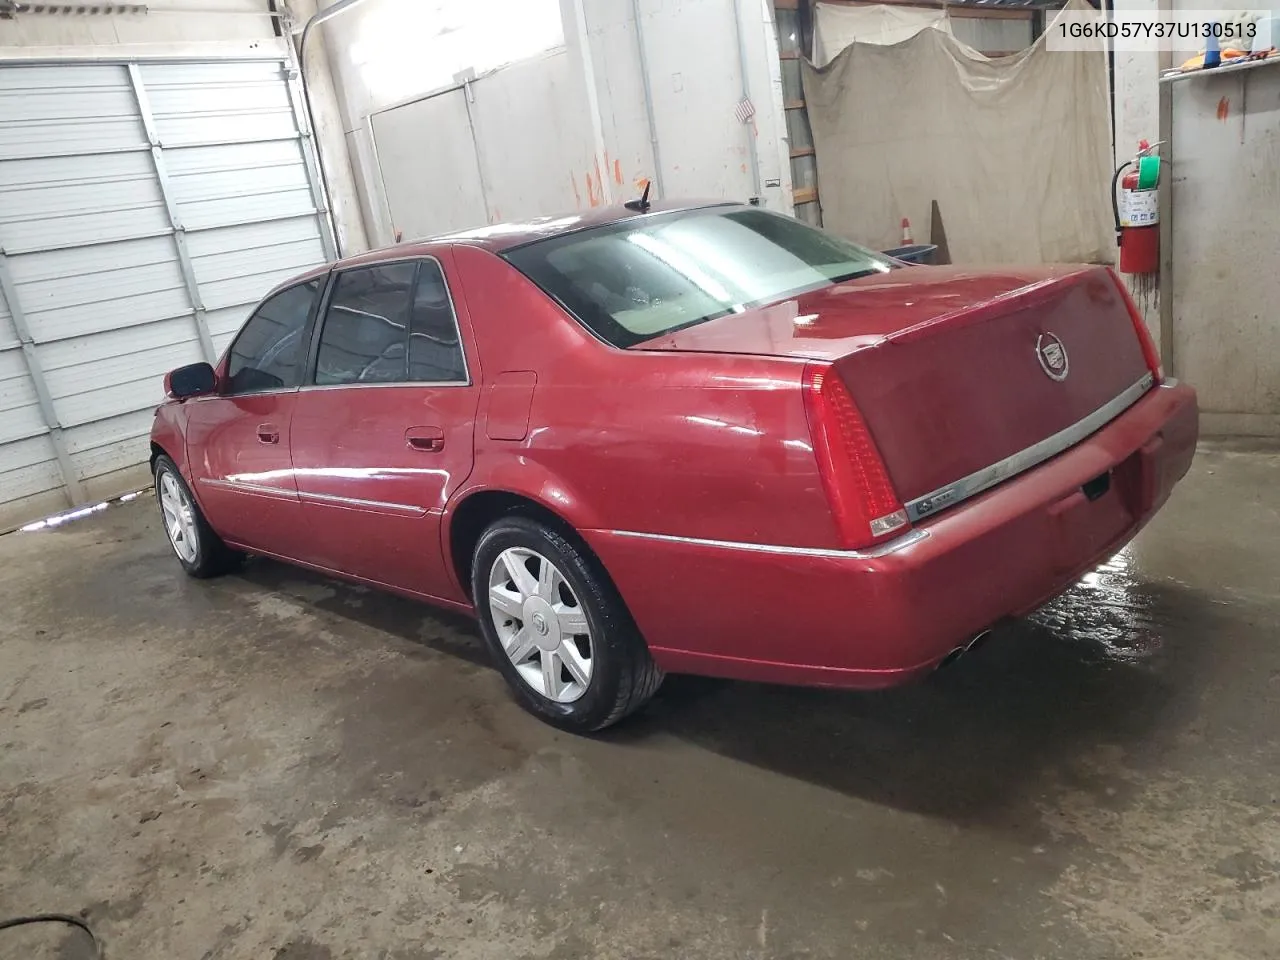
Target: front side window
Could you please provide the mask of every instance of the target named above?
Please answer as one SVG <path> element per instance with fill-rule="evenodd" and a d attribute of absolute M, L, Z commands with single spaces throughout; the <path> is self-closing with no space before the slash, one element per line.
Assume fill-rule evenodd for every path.
<path fill-rule="evenodd" d="M 228 360 L 228 392 L 234 394 L 295 387 L 299 385 L 306 353 L 304 337 L 311 311 L 321 283 L 319 278 L 284 290 L 265 301 L 251 317 L 233 343 Z"/>
<path fill-rule="evenodd" d="M 785 216 L 758 209 L 726 206 L 642 217 L 538 241 L 507 251 L 506 259 L 564 305 L 599 337 L 622 348 L 663 334 L 831 284 L 893 269 L 888 259 Z"/>
<path fill-rule="evenodd" d="M 448 291 L 439 265 L 433 259 L 353 269 L 341 273 L 336 279 L 320 338 L 315 380 L 317 385 L 378 384 L 413 382 L 458 382 L 467 380 L 462 349 Z"/>

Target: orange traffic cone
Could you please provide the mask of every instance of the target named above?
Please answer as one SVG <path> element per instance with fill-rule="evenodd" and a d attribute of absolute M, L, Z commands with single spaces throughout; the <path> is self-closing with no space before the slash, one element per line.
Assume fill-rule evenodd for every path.
<path fill-rule="evenodd" d="M 910 223 L 908 218 L 903 217 L 901 222 L 902 230 L 902 246 L 914 245 L 914 241 L 911 235 Z"/>

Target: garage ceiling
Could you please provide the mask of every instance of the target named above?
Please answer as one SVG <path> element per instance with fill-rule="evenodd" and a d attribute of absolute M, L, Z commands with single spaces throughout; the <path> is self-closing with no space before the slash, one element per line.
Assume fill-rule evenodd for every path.
<path fill-rule="evenodd" d="M 136 486 L 148 456 L 147 435 L 165 371 L 185 363 L 215 359 L 258 299 L 277 282 L 332 256 L 331 235 L 285 61 L 253 61 L 0 65 L 0 481 L 0 532 L 73 504 L 110 497 Z"/>

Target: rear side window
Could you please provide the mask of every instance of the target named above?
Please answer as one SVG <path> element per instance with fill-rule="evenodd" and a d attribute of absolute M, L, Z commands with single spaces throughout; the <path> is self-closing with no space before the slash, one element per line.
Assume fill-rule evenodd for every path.
<path fill-rule="evenodd" d="M 457 324 L 441 268 L 434 259 L 353 269 L 341 273 L 336 280 L 321 332 L 315 378 L 317 385 L 466 382 L 466 370 Z"/>
<path fill-rule="evenodd" d="M 556 299 L 599 337 L 619 347 L 631 346 L 672 331 L 853 278 L 892 270 L 888 259 L 777 213 L 728 205 L 640 217 L 538 241 L 509 250 L 504 257 Z"/>
<path fill-rule="evenodd" d="M 321 385 L 404 382 L 407 378 L 407 332 L 411 298 L 417 263 L 405 262 L 369 268 L 352 269 L 338 275 L 321 332 L 315 382 Z"/>
<path fill-rule="evenodd" d="M 284 290 L 265 301 L 251 317 L 233 343 L 228 360 L 229 393 L 234 394 L 295 387 L 300 384 L 306 352 L 304 336 L 312 309 L 320 287 L 320 280 L 316 279 Z"/>
<path fill-rule="evenodd" d="M 420 265 L 412 308 L 409 347 L 409 379 L 418 382 L 465 382 L 467 378 L 463 351 L 458 326 L 441 268 L 436 261 L 423 261 Z"/>

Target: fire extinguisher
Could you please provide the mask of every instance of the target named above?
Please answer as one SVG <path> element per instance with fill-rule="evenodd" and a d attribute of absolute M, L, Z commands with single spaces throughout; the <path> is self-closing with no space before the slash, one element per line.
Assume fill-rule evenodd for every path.
<path fill-rule="evenodd" d="M 1131 274 L 1156 273 L 1159 269 L 1159 234 L 1158 189 L 1161 162 L 1155 151 L 1159 144 L 1152 145 L 1142 139 L 1136 158 L 1123 164 L 1115 171 L 1111 185 L 1113 213 L 1117 240 L 1120 252 L 1119 268 L 1122 273 Z M 1120 198 L 1117 204 L 1116 189 L 1117 180 L 1121 186 Z"/>

